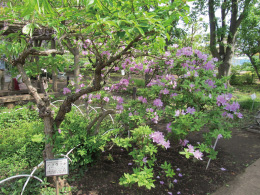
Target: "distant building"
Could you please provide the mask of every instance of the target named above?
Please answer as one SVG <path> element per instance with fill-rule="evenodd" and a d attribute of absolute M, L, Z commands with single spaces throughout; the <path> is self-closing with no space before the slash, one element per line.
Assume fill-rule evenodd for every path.
<path fill-rule="evenodd" d="M 239 65 L 243 65 L 243 63 L 247 62 L 251 63 L 249 58 L 245 56 L 242 57 L 241 55 L 241 57 L 235 56 L 232 58 L 232 65 L 236 66 Z"/>

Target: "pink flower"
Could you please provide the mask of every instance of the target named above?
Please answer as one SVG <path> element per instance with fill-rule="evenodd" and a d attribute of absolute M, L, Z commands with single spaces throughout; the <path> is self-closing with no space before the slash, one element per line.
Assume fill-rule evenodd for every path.
<path fill-rule="evenodd" d="M 67 88 L 63 88 L 63 93 L 64 95 L 68 93 L 71 93 L 71 90 Z"/>
<path fill-rule="evenodd" d="M 151 108 L 148 108 L 147 107 L 146 112 L 152 112 L 155 111 Z"/>
<path fill-rule="evenodd" d="M 138 99 L 140 101 L 143 103 L 147 103 L 147 99 L 142 96 L 139 96 Z"/>
<path fill-rule="evenodd" d="M 153 105 L 158 107 L 162 107 L 163 105 L 163 101 L 162 103 L 161 99 L 156 99 L 153 101 Z"/>
<path fill-rule="evenodd" d="M 193 154 L 195 158 L 200 159 L 198 160 L 202 160 L 203 154 L 203 153 L 198 150 L 196 150 Z"/>
<path fill-rule="evenodd" d="M 104 97 L 103 99 L 104 101 L 109 102 L 109 98 L 108 97 Z"/>
<path fill-rule="evenodd" d="M 171 132 L 171 128 L 170 127 L 171 123 L 168 123 L 166 127 L 166 130 L 169 132 Z"/>
<path fill-rule="evenodd" d="M 164 94 L 166 94 L 164 95 L 169 94 L 169 90 L 165 88 L 165 89 L 160 91 L 160 93 Z"/>
<path fill-rule="evenodd" d="M 188 152 L 193 153 L 194 151 L 194 147 L 193 146 L 189 144 L 188 147 Z"/>
<path fill-rule="evenodd" d="M 119 67 L 115 67 L 114 70 L 117 71 L 119 70 Z"/>
<path fill-rule="evenodd" d="M 190 108 L 192 107 L 188 107 L 187 109 L 187 113 L 194 114 L 195 110 L 196 111 L 194 107 Z"/>
<path fill-rule="evenodd" d="M 181 140 L 180 138 L 180 143 L 182 146 L 186 146 L 189 141 L 187 139 Z"/>
<path fill-rule="evenodd" d="M 144 157 L 142 161 L 145 163 L 147 163 L 147 157 Z"/>
<path fill-rule="evenodd" d="M 61 129 L 58 129 L 58 133 L 60 134 L 61 133 Z"/>

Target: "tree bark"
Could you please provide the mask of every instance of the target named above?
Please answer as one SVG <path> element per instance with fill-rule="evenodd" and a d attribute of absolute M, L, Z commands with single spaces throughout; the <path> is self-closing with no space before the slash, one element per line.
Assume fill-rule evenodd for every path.
<path fill-rule="evenodd" d="M 255 70 L 256 73 L 259 80 L 260 82 L 260 74 L 259 74 L 257 66 L 255 60 L 254 61 L 253 56 L 247 55 L 249 58 L 252 65 Z"/>
<path fill-rule="evenodd" d="M 74 75 L 75 85 L 76 89 L 79 89 L 79 85 L 80 79 L 79 75 L 80 73 L 80 68 L 79 64 L 80 58 L 78 57 L 80 57 L 79 53 L 79 49 L 80 48 L 76 47 L 74 49 Z"/>
<path fill-rule="evenodd" d="M 54 67 L 52 70 L 52 74 L 53 86 L 53 91 L 56 92 L 58 91 L 57 82 L 57 69 L 56 71 Z M 55 44 L 55 40 L 53 38 L 51 41 L 51 49 L 55 49 L 56 48 Z M 56 55 L 57 54 L 52 54 L 52 57 L 55 57 Z M 55 66 L 56 68 L 56 65 Z"/>
<path fill-rule="evenodd" d="M 47 116 L 43 118 L 44 122 L 44 126 L 45 140 L 45 159 L 54 159 L 53 146 L 53 136 L 54 132 L 53 127 L 53 118 L 51 116 Z"/>

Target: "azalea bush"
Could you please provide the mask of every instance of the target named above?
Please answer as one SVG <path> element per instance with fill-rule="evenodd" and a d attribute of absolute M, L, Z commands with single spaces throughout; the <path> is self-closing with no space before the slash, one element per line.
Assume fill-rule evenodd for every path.
<path fill-rule="evenodd" d="M 201 161 L 206 153 L 210 159 L 215 159 L 217 154 L 212 147 L 212 141 L 216 139 L 220 134 L 225 138 L 231 138 L 231 133 L 232 121 L 243 117 L 239 110 L 239 104 L 235 101 L 226 84 L 228 78 L 217 79 L 215 71 L 217 60 L 197 50 L 188 47 L 179 49 L 177 45 L 173 45 L 170 50 L 161 55 L 140 58 L 143 60 L 132 58 L 126 58 L 125 61 L 116 67 L 115 71 L 123 70 L 129 73 L 129 78 L 122 78 L 119 82 L 104 86 L 103 91 L 82 96 L 88 106 L 97 104 L 102 108 L 110 108 L 116 111 L 114 127 L 122 137 L 112 140 L 118 145 L 127 148 L 132 147 L 134 142 L 137 147 L 133 151 L 129 153 L 133 158 L 137 168 L 133 169 L 134 174 L 126 174 L 121 178 L 120 183 L 124 185 L 130 185 L 136 182 L 139 186 L 154 187 L 153 180 L 152 166 L 156 158 L 156 147 L 151 143 L 151 139 L 166 149 L 170 147 L 170 142 L 163 139 L 157 139 L 159 132 L 153 132 L 147 128 L 142 129 L 141 126 L 157 124 L 161 121 L 167 123 L 165 131 L 167 133 L 166 137 L 173 137 L 175 141 L 180 139 L 183 146 L 187 145 L 184 140 L 186 136 L 195 131 L 200 131 L 204 128 L 208 129 L 204 136 L 205 141 L 196 146 L 188 145 L 188 149 L 183 153 L 188 157 L 192 156 Z M 149 79 L 144 88 L 137 88 L 137 100 L 130 100 L 119 95 L 136 85 L 134 80 L 130 75 L 142 75 L 146 75 Z M 76 93 L 85 88 L 85 84 L 81 84 L 79 89 L 73 89 L 75 83 L 71 82 L 71 89 L 67 88 L 64 89 L 64 94 L 71 93 Z M 105 73 L 102 78 L 105 80 Z M 150 149 L 154 152 L 149 153 Z M 146 178 L 142 177 L 146 174 Z"/>

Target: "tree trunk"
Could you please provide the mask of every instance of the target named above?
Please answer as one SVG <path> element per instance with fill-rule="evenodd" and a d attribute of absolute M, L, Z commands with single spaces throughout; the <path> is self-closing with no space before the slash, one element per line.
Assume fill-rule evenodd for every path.
<path fill-rule="evenodd" d="M 52 70 L 52 75 L 53 87 L 53 91 L 56 92 L 58 91 L 57 82 L 57 72 L 54 67 Z M 51 40 L 51 49 L 55 49 L 56 45 L 55 47 L 55 40 Z M 52 54 L 52 57 L 55 57 L 55 54 Z M 53 66 L 56 67 L 56 66 L 57 65 Z"/>
<path fill-rule="evenodd" d="M 252 65 L 255 70 L 256 73 L 259 80 L 260 82 L 260 77 L 256 63 L 254 59 L 253 60 L 253 56 L 249 56 L 248 54 L 248 56 Z"/>
<path fill-rule="evenodd" d="M 44 159 L 54 159 L 53 146 L 53 136 L 54 132 L 53 127 L 53 118 L 51 116 L 47 116 L 43 118 L 44 122 L 44 126 L 45 140 L 45 146 Z"/>
<path fill-rule="evenodd" d="M 79 89 L 79 84 L 80 80 L 79 76 L 80 72 L 79 60 L 80 54 L 79 56 L 79 51 L 78 47 L 75 47 L 74 50 L 74 68 L 75 66 L 74 71 L 74 75 L 75 85 L 76 89 Z"/>

